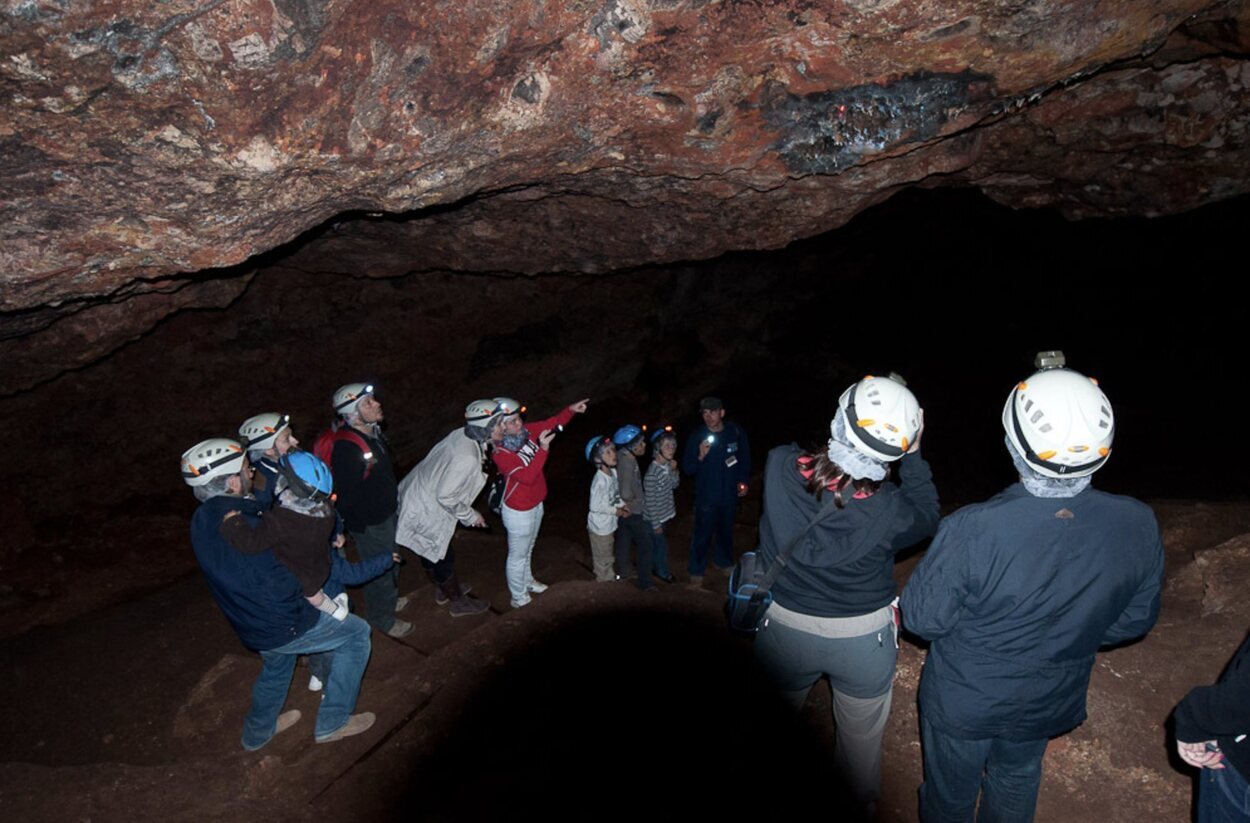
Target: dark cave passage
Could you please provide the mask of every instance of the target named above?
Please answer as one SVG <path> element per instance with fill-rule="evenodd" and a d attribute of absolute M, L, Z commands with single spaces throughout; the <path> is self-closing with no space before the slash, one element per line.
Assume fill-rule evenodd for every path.
<path fill-rule="evenodd" d="M 1233 290 L 1250 199 L 1241 198 L 1169 218 L 1071 223 L 1050 212 L 1012 212 L 971 191 L 910 190 L 861 215 L 842 229 L 774 252 L 736 253 L 702 263 L 590 275 L 515 276 L 437 272 L 380 279 L 280 260 L 261 270 L 228 309 L 179 312 L 105 360 L 0 402 L 11 430 L 38 419 L 52 436 L 20 443 L 0 468 L 0 488 L 11 503 L 0 540 L 0 617 L 15 671 L 13 698 L 62 667 L 51 648 L 103 648 L 113 627 L 143 624 L 144 666 L 164 657 L 185 668 L 167 699 L 151 684 L 141 694 L 175 703 L 181 737 L 173 741 L 133 719 L 115 733 L 88 700 L 67 713 L 63 730 L 48 730 L 24 758 L 47 769 L 114 759 L 142 767 L 193 754 L 202 734 L 229 747 L 250 662 L 212 608 L 187 545 L 186 522 L 195 505 L 172 466 L 182 449 L 204 436 L 231 436 L 241 420 L 266 408 L 287 411 L 305 444 L 329 421 L 328 394 L 342 382 L 363 378 L 378 383 L 401 476 L 461 419 L 463 404 L 477 396 L 514 395 L 541 417 L 584 395 L 592 406 L 553 446 L 543 549 L 562 591 L 545 602 L 577 605 L 551 614 L 514 661 L 520 623 L 480 636 L 462 625 L 434 627 L 410 648 L 386 641 L 369 669 L 374 697 L 421 716 L 448 674 L 467 692 L 451 704 L 466 713 L 422 732 L 395 722 L 403 754 L 375 775 L 325 782 L 325 803 L 350 809 L 361 779 L 400 810 L 420 804 L 429 819 L 456 819 L 465 795 L 483 798 L 474 809 L 505 812 L 514 795 L 536 805 L 550 792 L 572 801 L 600 772 L 582 755 L 605 751 L 604 768 L 626 772 L 647 740 L 665 747 L 656 761 L 671 791 L 687 758 L 707 758 L 740 742 L 731 733 L 745 665 L 741 643 L 713 641 L 720 593 L 688 605 L 667 594 L 664 617 L 636 610 L 619 591 L 604 602 L 585 577 L 586 439 L 625 424 L 674 425 L 681 437 L 696 423 L 698 398 L 716 393 L 751 436 L 757 480 L 738 517 L 736 549 L 743 552 L 754 540 L 764 456 L 776 444 L 823 441 L 839 392 L 865 372 L 902 372 L 926 409 L 925 447 L 946 510 L 987 497 L 1014 479 L 999 423 L 1004 396 L 1040 349 L 1063 348 L 1072 366 L 1099 378 L 1117 412 L 1116 455 L 1096 480 L 1100 489 L 1175 502 L 1177 523 L 1195 502 L 1245 501 L 1222 442 L 1237 443 L 1223 419 L 1239 365 L 1241 308 Z M 806 725 L 779 719 L 752 745 L 783 748 L 770 774 L 799 769 L 814 781 L 827 766 L 828 740 L 810 738 L 810 723 L 827 723 L 826 696 L 809 705 Z M 679 691 L 722 676 L 736 685 L 693 708 L 678 700 L 637 735 L 628 701 L 657 684 Z M 496 605 L 507 602 L 501 580 L 503 528 L 468 538 L 464 562 Z M 172 611 L 171 625 L 191 626 L 202 647 L 170 651 L 158 615 Z M 637 670 L 619 653 L 646 630 L 655 641 Z M 1203 534 L 1212 541 L 1242 533 L 1244 516 L 1232 512 Z M 408 767 L 448 787 L 432 797 L 403 782 Z M 66 668 L 121 677 L 132 657 Z M 892 745 L 910 751 L 914 718 L 903 711 Z M 603 730 L 583 720 L 599 706 L 592 694 L 616 709 Z M 476 641 L 501 670 L 439 657 L 471 656 Z M 542 728 L 543 746 L 526 747 L 523 719 Z M 98 617 L 99 629 L 73 641 L 75 620 Z M 691 807 L 708 811 L 735 806 L 717 793 Z M 910 646 L 899 672 L 919 673 L 919 651 Z M 316 764 L 292 745 L 278 754 L 293 763 Z M 691 644 L 716 647 L 725 654 L 690 656 Z M 87 747 L 75 743 L 79 728 L 97 735 Z M 522 763 L 502 784 L 493 778 L 515 761 Z M 806 790 L 793 797 L 796 807 L 820 795 Z M 690 489 L 677 497 L 688 520 Z M 197 716 L 214 704 L 216 721 Z"/>
<path fill-rule="evenodd" d="M 238 421 L 270 406 L 291 412 L 298 433 L 308 439 L 328 421 L 328 392 L 349 379 L 379 383 L 400 468 L 407 469 L 457 420 L 464 403 L 475 396 L 515 395 L 540 415 L 580 396 L 592 397 L 591 411 L 566 438 L 578 441 L 628 422 L 675 425 L 679 434 L 695 423 L 698 397 L 716 392 L 751 433 L 758 466 L 772 445 L 822 439 L 840 389 L 864 373 L 896 370 L 906 377 L 928 413 L 926 447 L 947 505 L 984 498 L 1012 479 L 999 424 L 1002 399 L 1040 349 L 1062 348 L 1074 367 L 1099 378 L 1117 408 L 1117 453 L 1098 479 L 1101 486 L 1142 497 L 1241 499 L 1232 461 L 1216 457 L 1195 468 L 1187 459 L 1204 442 L 1223 442 L 1218 411 L 1237 367 L 1241 308 L 1230 285 L 1245 260 L 1236 242 L 1248 221 L 1246 197 L 1169 218 L 1068 222 L 1052 212 L 1007 210 L 968 190 L 908 190 L 833 232 L 776 252 L 736 253 L 705 263 L 585 276 L 516 277 L 428 272 L 381 280 L 269 266 L 228 309 L 182 312 L 102 362 L 0 402 L 12 428 L 32 419 L 45 420 L 56 436 L 13 451 L 0 469 L 0 488 L 11 502 L 0 558 L 14 578 L 7 599 L 48 592 L 49 555 L 87 569 L 119 562 L 99 537 L 141 515 L 179 521 L 193 506 L 170 466 L 189 441 L 234 431 Z M 582 485 L 580 446 L 553 453 L 553 488 Z"/>

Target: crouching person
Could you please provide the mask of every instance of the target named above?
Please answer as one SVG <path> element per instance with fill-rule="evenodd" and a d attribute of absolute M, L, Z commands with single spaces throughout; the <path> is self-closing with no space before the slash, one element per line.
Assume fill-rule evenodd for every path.
<path fill-rule="evenodd" d="M 259 524 L 263 508 L 251 495 L 251 468 L 240 443 L 219 437 L 198 443 L 181 456 L 182 476 L 201 503 L 192 518 L 191 537 L 196 558 L 207 579 L 215 601 L 245 646 L 260 653 L 263 666 L 252 690 L 251 706 L 243 724 L 242 746 L 250 752 L 262 748 L 274 736 L 299 722 L 299 710 L 282 711 L 298 654 L 333 653 L 333 663 L 313 732 L 316 742 L 330 742 L 365 731 L 375 722 L 373 713 L 353 714 L 363 673 L 370 654 L 369 625 L 350 613 L 341 619 L 313 607 L 303 595 L 300 584 L 269 550 L 251 555 L 236 551 L 218 530 L 227 512 L 236 511 L 251 525 Z"/>

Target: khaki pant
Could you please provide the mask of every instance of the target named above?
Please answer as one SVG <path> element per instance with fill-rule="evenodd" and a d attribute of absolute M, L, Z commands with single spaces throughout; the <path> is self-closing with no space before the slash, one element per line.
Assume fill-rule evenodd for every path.
<path fill-rule="evenodd" d="M 588 531 L 592 557 L 592 564 L 596 580 L 600 582 L 606 582 L 615 580 L 614 567 L 614 534 L 601 535 Z"/>

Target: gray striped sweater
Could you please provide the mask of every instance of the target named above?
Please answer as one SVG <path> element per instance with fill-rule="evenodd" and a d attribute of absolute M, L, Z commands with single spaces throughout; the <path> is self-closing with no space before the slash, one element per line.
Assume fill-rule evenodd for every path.
<path fill-rule="evenodd" d="M 659 525 L 673 519 L 676 513 L 674 498 L 674 490 L 679 485 L 680 475 L 676 468 L 663 466 L 653 461 L 647 471 L 644 481 L 645 519 L 652 525 Z"/>

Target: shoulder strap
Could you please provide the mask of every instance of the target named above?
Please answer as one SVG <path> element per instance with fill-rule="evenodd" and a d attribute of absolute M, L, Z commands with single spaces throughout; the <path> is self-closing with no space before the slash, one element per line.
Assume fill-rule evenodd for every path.
<path fill-rule="evenodd" d="M 788 558 L 797 544 L 803 540 L 811 530 L 828 515 L 831 509 L 836 511 L 835 499 L 831 496 L 826 503 L 809 522 L 796 538 L 783 548 L 769 568 L 751 599 L 754 602 L 762 601 L 788 565 Z M 875 517 L 868 528 L 863 531 L 851 550 L 837 567 L 859 558 L 869 549 L 881 540 L 893 522 L 898 503 L 896 495 L 889 495 L 884 510 Z"/>
<path fill-rule="evenodd" d="M 359 448 L 365 461 L 365 467 L 362 479 L 367 479 L 376 460 L 369 445 L 359 433 L 349 427 L 327 430 L 319 436 L 314 446 L 314 454 L 326 464 L 332 467 L 332 456 L 334 444 L 341 441 L 351 442 Z"/>
<path fill-rule="evenodd" d="M 756 591 L 752 596 L 752 600 L 762 600 L 768 593 L 772 586 L 788 564 L 788 558 L 797 544 L 804 539 L 811 530 L 832 511 L 836 511 L 836 503 L 832 494 L 824 505 L 817 512 L 796 537 L 783 547 L 760 583 Z"/>

